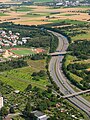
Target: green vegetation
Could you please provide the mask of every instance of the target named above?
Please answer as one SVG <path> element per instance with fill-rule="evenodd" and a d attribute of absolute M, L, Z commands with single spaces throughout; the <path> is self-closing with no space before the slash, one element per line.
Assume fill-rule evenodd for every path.
<path fill-rule="evenodd" d="M 32 27 L 25 25 L 16 25 L 12 23 L 3 23 L 1 24 L 0 25 L 1 28 L 6 30 L 7 31 L 11 30 L 13 33 L 17 33 L 16 32 L 20 33 L 20 36 L 23 37 L 30 37 L 30 38 L 26 44 L 22 46 L 25 47 L 29 47 L 27 48 L 34 47 L 41 47 L 45 49 L 46 49 L 50 48 L 50 44 L 51 44 L 53 38 L 53 42 L 54 40 L 53 34 L 51 37 L 51 33 L 50 35 L 46 30 L 38 28 L 35 26 L 30 26 Z M 56 37 L 55 38 L 56 40 Z"/>
<path fill-rule="evenodd" d="M 83 94 L 82 97 L 83 97 L 90 102 L 90 94 L 88 92 L 87 94 Z"/>
<path fill-rule="evenodd" d="M 66 76 L 67 76 L 71 83 L 75 85 L 75 87 L 77 87 L 83 90 L 88 89 L 90 89 L 90 48 L 89 50 L 90 46 L 90 36 L 89 38 L 90 34 L 90 23 L 86 22 L 84 22 L 73 20 L 53 20 L 53 23 L 43 26 L 44 27 L 57 32 L 62 34 L 67 37 L 70 44 L 68 50 L 69 51 L 70 51 L 65 57 L 63 61 L 63 70 Z M 86 99 L 89 100 L 89 95 L 88 96 L 87 94 Z M 62 28 L 60 27 L 59 26 L 63 26 Z M 57 27 L 58 26 L 58 29 Z"/>
<path fill-rule="evenodd" d="M 8 14 L 2 13 L 0 13 L 0 16 L 8 16 Z"/>
<path fill-rule="evenodd" d="M 11 52 L 15 53 L 13 54 L 22 55 L 29 55 L 32 54 L 30 55 L 34 54 L 34 52 L 28 49 L 21 49 L 23 50 L 19 49 L 21 50 L 11 50 Z"/>
<path fill-rule="evenodd" d="M 43 77 L 38 76 L 37 79 L 34 77 L 32 77 L 32 73 L 34 72 L 38 72 L 37 71 L 45 69 L 45 60 L 41 60 L 35 61 L 31 60 L 27 60 L 28 67 L 27 65 L 27 67 L 19 68 L 12 70 L 4 72 L 0 75 L 0 80 L 1 80 L 6 83 L 10 85 L 15 89 L 17 89 L 22 91 L 29 85 L 27 84 L 32 84 L 32 86 L 37 86 L 42 89 L 46 89 L 46 85 L 50 83 L 48 82 L 47 78 L 47 75 Z"/>
<path fill-rule="evenodd" d="M 70 45 L 68 49 L 68 51 L 72 51 L 71 52 L 67 54 L 65 58 L 63 62 L 64 62 L 63 67 L 64 72 L 69 79 L 73 84 L 81 89 L 88 89 L 90 88 L 89 81 L 89 73 L 88 69 L 90 68 L 90 64 L 89 60 L 90 52 L 89 47 L 90 49 L 90 43 L 89 39 L 90 40 L 89 36 L 90 28 L 90 24 L 88 23 L 78 21 L 74 21 L 67 20 L 63 21 L 59 22 L 61 23 L 53 23 L 46 26 L 47 28 L 52 26 L 57 26 L 62 24 L 63 25 L 70 25 L 70 21 L 72 25 L 70 26 L 66 26 L 62 27 L 62 29 L 58 27 L 59 28 L 48 28 L 50 29 L 60 33 L 67 37 L 70 43 Z M 86 59 L 88 62 L 87 64 L 85 61 Z M 83 37 L 84 36 L 86 37 Z"/>
<path fill-rule="evenodd" d="M 82 84 L 82 88 L 85 89 L 90 89 L 90 84 L 89 86 L 90 78 L 89 79 L 90 75 L 88 70 L 90 67 L 90 62 L 85 62 L 83 61 L 89 59 L 90 54 L 89 50 L 90 51 L 89 47 L 90 49 L 90 41 L 76 41 L 76 42 L 71 44 L 68 49 L 68 50 L 73 52 L 71 53 L 72 55 L 77 57 L 77 60 L 72 63 L 70 63 L 67 67 L 67 71 L 70 71 L 70 75 L 72 78 L 73 79 L 79 83 L 80 84 Z M 73 75 L 73 77 L 71 73 L 75 74 Z M 74 52 L 73 50 L 74 48 Z"/>
<path fill-rule="evenodd" d="M 40 60 L 45 59 L 45 56 L 41 54 L 34 54 L 31 58 L 31 60 Z"/>
<path fill-rule="evenodd" d="M 12 30 L 14 32 L 19 32 L 22 36 L 26 37 L 24 36 L 30 37 L 30 38 L 25 46 L 22 47 L 29 47 L 27 48 L 28 49 L 24 48 L 25 49 L 19 48 L 21 50 L 13 50 L 16 54 L 23 55 L 21 54 L 25 55 L 24 57 L 19 59 L 14 62 L 16 60 L 9 61 L 4 63 L 0 63 L 1 65 L 0 70 L 1 68 L 2 74 L 0 74 L 0 80 L 8 84 L 14 88 L 14 89 L 18 89 L 22 91 L 26 88 L 28 84 L 32 84 L 32 86 L 37 86 L 42 89 L 46 89 L 46 85 L 48 85 L 49 84 L 47 75 L 43 77 L 38 76 L 37 78 L 32 76 L 31 76 L 33 72 L 37 72 L 37 70 L 39 71 L 45 69 L 45 62 L 46 56 L 42 54 L 29 55 L 28 57 L 27 53 L 34 53 L 29 50 L 28 48 L 33 47 L 41 47 L 45 49 L 47 50 L 45 51 L 49 51 L 51 52 L 55 51 L 56 48 L 58 44 L 58 39 L 55 37 L 50 33 L 50 34 L 45 30 L 40 28 L 36 28 L 36 26 L 32 26 L 16 25 L 12 23 L 2 23 L 0 26 L 1 27 L 7 31 Z"/>
<path fill-rule="evenodd" d="M 67 19 L 65 20 L 48 20 L 49 22 L 53 22 L 54 24 L 54 26 L 56 26 L 55 23 L 59 25 L 63 24 L 62 25 L 68 24 L 72 25 L 70 24 L 76 25 L 74 24 L 78 25 L 76 24 L 82 25 L 87 24 L 87 22 L 83 22 L 75 20 L 71 20 Z M 50 25 L 52 25 L 51 23 Z M 48 25 L 47 24 L 47 26 L 48 26 Z"/>
<path fill-rule="evenodd" d="M 26 61 L 20 60 L 14 60 L 12 61 L 0 62 L 0 72 L 6 71 L 7 70 L 11 70 L 17 68 L 19 68 L 27 66 L 27 65 Z"/>
<path fill-rule="evenodd" d="M 6 115 L 8 111 L 9 112 L 17 112 L 17 113 L 19 112 L 23 114 L 24 115 L 20 116 L 13 117 L 13 120 L 18 120 L 18 117 L 21 120 L 26 120 L 24 119 L 30 120 L 30 111 L 32 111 L 36 109 L 41 111 L 50 116 L 50 120 L 54 119 L 58 120 L 58 119 L 62 119 L 64 118 L 68 120 L 72 120 L 72 115 L 72 114 L 79 119 L 84 119 L 84 117 L 79 111 L 75 109 L 65 100 L 61 99 L 57 96 L 56 96 L 50 92 L 49 88 L 50 90 L 49 85 L 47 90 L 43 90 L 35 86 L 36 87 L 32 87 L 32 86 L 30 83 L 28 86 L 23 92 L 16 93 L 14 89 L 8 85 L 6 84 L 2 84 L 4 83 L 0 82 L 0 89 L 1 87 L 0 91 L 3 95 L 6 101 L 5 103 L 5 107 L 1 109 L 0 113 L 1 113 L 2 116 Z M 75 118 L 73 118 L 73 120 L 75 120 Z M 57 115 L 57 118 L 56 117 Z"/>
<path fill-rule="evenodd" d="M 78 14 L 61 14 L 61 16 L 73 16 Z"/>
<path fill-rule="evenodd" d="M 34 13 L 28 13 L 22 17 L 37 17 L 44 16 L 44 14 Z"/>
<path fill-rule="evenodd" d="M 48 63 L 50 58 L 45 56 L 44 54 L 36 54 L 38 55 L 24 56 L 23 58 L 17 59 L 17 62 L 14 62 L 14 60 L 11 61 L 11 63 L 7 62 L 5 63 L 1 63 L 1 67 L 0 68 L 4 71 L 0 72 L 0 92 L 3 96 L 5 98 L 5 102 L 4 104 L 5 108 L 4 111 L 6 111 L 5 113 L 1 111 L 0 110 L 1 116 L 6 116 L 6 113 L 7 111 L 11 113 L 18 112 L 22 113 L 22 116 L 16 116 L 16 119 L 14 116 L 13 120 L 18 120 L 18 119 L 22 120 L 25 119 L 30 120 L 30 111 L 37 110 L 39 110 L 50 116 L 49 120 L 59 120 L 64 118 L 65 119 L 70 120 L 74 120 L 77 118 L 73 118 L 72 115 L 76 115 L 74 116 L 78 118 L 76 119 L 84 119 L 84 115 L 83 115 L 78 111 L 71 106 L 67 101 L 62 99 L 58 96 L 56 96 L 54 92 L 52 92 L 53 89 L 57 90 L 58 93 L 59 91 L 59 89 L 53 81 L 49 74 L 48 70 L 46 72 L 46 68 L 48 69 Z M 17 25 L 16 25 L 12 23 L 2 23 L 4 24 L 0 24 L 0 26 L 2 29 L 16 31 L 14 32 L 19 32 L 21 35 L 22 36 L 26 37 L 24 36 L 30 37 L 29 42 L 23 47 L 28 47 L 28 48 L 32 46 L 35 47 L 41 47 L 47 50 L 48 51 L 53 52 L 55 51 L 58 44 L 58 39 L 50 33 L 49 33 L 41 26 L 35 27 L 37 26 Z M 16 90 L 20 90 L 18 92 L 18 94 Z M 25 64 L 22 65 L 23 61 Z M 8 68 L 9 68 L 9 70 L 5 69 Z M 52 82 L 53 84 L 53 85 L 51 84 Z"/>
<path fill-rule="evenodd" d="M 41 2 L 39 3 L 48 2 L 53 2 L 53 0 L 33 0 L 36 2 Z"/>
<path fill-rule="evenodd" d="M 33 8 L 27 7 L 19 7 L 14 10 L 17 12 L 25 12 L 32 11 Z"/>

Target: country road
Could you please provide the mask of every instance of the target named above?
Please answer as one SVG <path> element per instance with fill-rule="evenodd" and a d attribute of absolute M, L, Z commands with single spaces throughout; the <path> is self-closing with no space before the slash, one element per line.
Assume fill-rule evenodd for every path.
<path fill-rule="evenodd" d="M 50 74 L 54 81 L 60 89 L 60 90 L 64 95 L 68 95 L 74 93 L 75 93 L 75 92 L 72 87 L 68 84 L 68 80 L 67 79 L 63 73 L 62 68 L 62 61 L 64 57 L 64 55 L 59 55 L 61 56 L 53 56 L 50 61 L 49 68 L 49 70 Z M 90 119 L 90 102 L 89 102 L 82 97 L 80 96 L 76 96 L 74 97 L 68 98 L 69 101 L 82 110 L 87 114 Z M 50 32 L 56 36 L 58 37 L 59 41 L 59 42 L 58 46 L 57 51 L 64 52 L 66 52 L 67 49 L 69 44 L 67 38 L 58 33 L 51 31 L 48 30 L 48 32 Z"/>

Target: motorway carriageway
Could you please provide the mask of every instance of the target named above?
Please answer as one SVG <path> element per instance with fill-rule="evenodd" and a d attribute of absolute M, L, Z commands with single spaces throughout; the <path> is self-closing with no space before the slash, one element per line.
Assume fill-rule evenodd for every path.
<path fill-rule="evenodd" d="M 60 90 L 64 95 L 68 95 L 74 93 L 75 93 L 75 92 L 71 86 L 69 84 L 67 79 L 63 73 L 62 68 L 62 61 L 64 57 L 64 55 L 59 55 L 61 56 L 53 56 L 50 61 L 49 65 L 49 69 L 50 75 L 53 79 L 53 80 L 60 89 Z M 90 119 L 90 102 L 89 102 L 82 97 L 80 96 L 75 96 L 67 99 L 69 100 L 69 101 L 82 110 L 87 114 Z M 69 44 L 67 38 L 60 34 L 52 31 L 47 30 L 49 31 L 47 32 L 50 32 L 56 36 L 58 37 L 59 42 L 58 46 L 57 51 L 64 52 L 67 50 Z"/>

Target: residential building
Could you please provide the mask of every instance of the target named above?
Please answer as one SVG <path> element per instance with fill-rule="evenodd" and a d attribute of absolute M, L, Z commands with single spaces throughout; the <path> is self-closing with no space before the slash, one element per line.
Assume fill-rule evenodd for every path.
<path fill-rule="evenodd" d="M 36 110 L 36 111 L 31 112 L 32 116 L 32 120 L 47 120 L 49 117 L 41 112 Z"/>

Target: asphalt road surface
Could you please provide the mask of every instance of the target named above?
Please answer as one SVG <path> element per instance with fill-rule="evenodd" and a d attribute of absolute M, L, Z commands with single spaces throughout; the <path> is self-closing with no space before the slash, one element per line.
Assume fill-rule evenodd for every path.
<path fill-rule="evenodd" d="M 61 56 L 53 56 L 50 61 L 49 68 L 49 70 L 50 74 L 54 81 L 60 89 L 60 90 L 64 95 L 68 95 L 75 92 L 68 82 L 68 81 L 64 74 L 63 75 L 62 66 L 62 61 L 64 57 L 64 55 L 59 55 Z M 90 102 L 89 102 L 82 97 L 80 96 L 75 96 L 67 99 L 69 100 L 69 101 L 82 110 L 87 114 L 90 119 Z M 58 51 L 65 52 L 67 49 L 69 44 L 67 38 L 58 33 L 51 31 L 48 30 L 48 32 L 50 32 L 54 34 L 54 35 L 58 37 L 59 41 L 58 47 L 56 51 Z"/>

